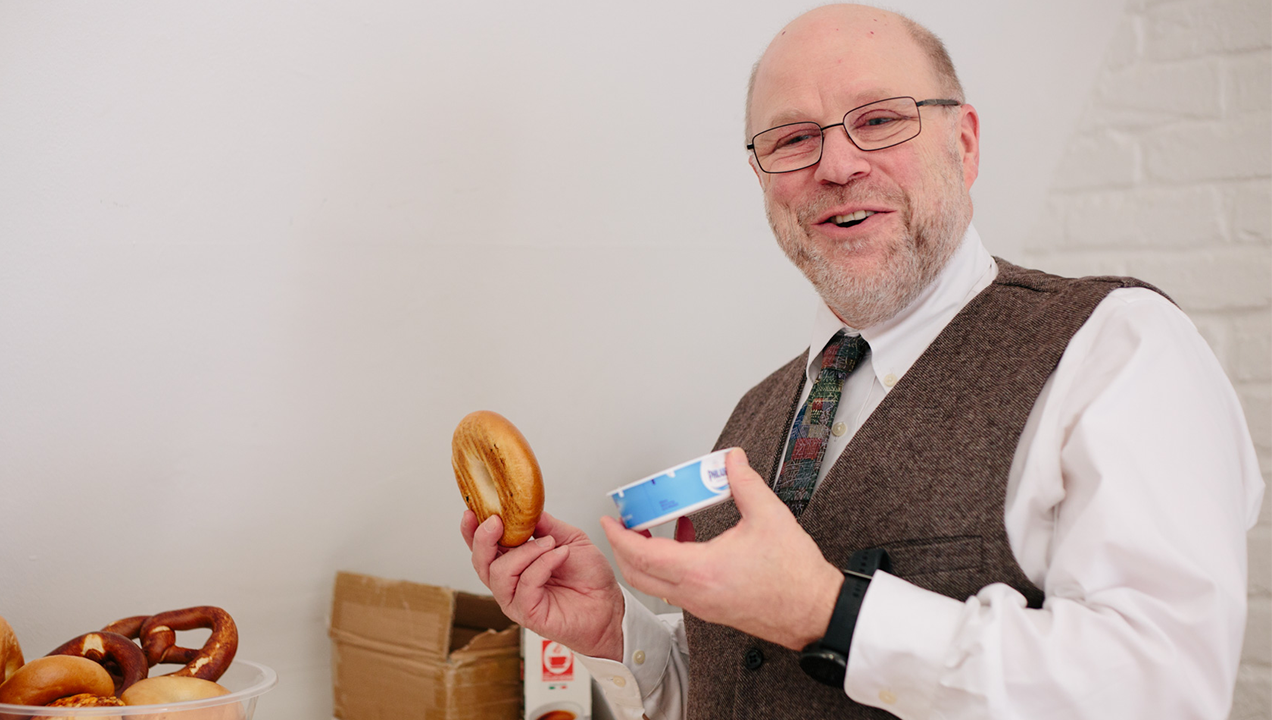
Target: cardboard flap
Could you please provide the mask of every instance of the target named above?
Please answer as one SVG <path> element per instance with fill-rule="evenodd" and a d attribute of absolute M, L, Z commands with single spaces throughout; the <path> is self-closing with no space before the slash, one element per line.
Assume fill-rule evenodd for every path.
<path fill-rule="evenodd" d="M 454 645 L 451 656 L 453 661 L 462 662 L 494 653 L 498 654 L 507 653 L 510 647 L 519 653 L 520 633 L 520 626 L 513 624 L 508 627 L 498 631 L 490 629 L 480 631 L 468 628 L 455 628 L 452 641 Z"/>
<path fill-rule="evenodd" d="M 455 598 L 455 611 L 452 634 L 449 650 L 453 653 L 462 650 L 477 650 L 517 646 L 519 638 L 515 624 L 504 614 L 493 597 L 457 592 Z"/>
<path fill-rule="evenodd" d="M 452 622 L 455 606 L 455 593 L 449 589 L 402 581 L 393 581 L 341 571 L 337 575 L 332 610 L 331 628 L 333 635 L 353 636 L 377 645 L 396 646 L 408 651 L 444 658 L 450 649 Z"/>

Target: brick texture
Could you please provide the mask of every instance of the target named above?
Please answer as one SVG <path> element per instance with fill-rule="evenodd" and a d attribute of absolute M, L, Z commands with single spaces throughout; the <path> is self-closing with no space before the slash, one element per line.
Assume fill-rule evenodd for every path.
<path fill-rule="evenodd" d="M 1225 367 L 1241 399 L 1266 481 L 1272 482 L 1272 37 L 1272 10 L 1266 0 L 1130 0 L 1079 124 L 1066 149 L 1035 229 L 1027 237 L 1024 261 L 1031 265 L 1066 275 L 1117 273 L 1134 275 L 1161 286 L 1188 312 Z M 1270 720 L 1272 708 L 1272 498 L 1266 498 L 1259 523 L 1249 535 L 1250 613 L 1230 720 Z"/>

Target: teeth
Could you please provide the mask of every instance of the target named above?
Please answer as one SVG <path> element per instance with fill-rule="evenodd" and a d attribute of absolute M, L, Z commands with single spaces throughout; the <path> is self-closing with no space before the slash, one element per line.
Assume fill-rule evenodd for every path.
<path fill-rule="evenodd" d="M 877 214 L 873 211 L 860 210 L 853 213 L 833 217 L 832 220 L 835 224 L 842 224 L 862 220 L 871 215 Z"/>

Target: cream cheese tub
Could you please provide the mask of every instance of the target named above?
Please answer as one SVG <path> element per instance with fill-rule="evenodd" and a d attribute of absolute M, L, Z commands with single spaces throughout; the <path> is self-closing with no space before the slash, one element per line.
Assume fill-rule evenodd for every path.
<path fill-rule="evenodd" d="M 608 493 L 617 506 L 624 526 L 633 530 L 643 530 L 720 503 L 731 497 L 725 469 L 727 449 L 714 452 L 621 487 Z"/>

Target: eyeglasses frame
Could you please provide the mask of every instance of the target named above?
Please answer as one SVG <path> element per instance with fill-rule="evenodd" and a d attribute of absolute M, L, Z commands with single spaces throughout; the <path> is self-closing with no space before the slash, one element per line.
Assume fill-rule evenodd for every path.
<path fill-rule="evenodd" d="M 746 145 L 746 149 L 751 151 L 756 160 L 757 167 L 767 174 L 783 174 L 803 170 L 818 164 L 824 152 L 825 142 L 825 131 L 838 126 L 844 126 L 846 136 L 852 145 L 863 152 L 873 152 L 897 146 L 918 137 L 922 130 L 922 117 L 919 113 L 919 131 L 909 138 L 882 147 L 866 149 L 859 146 L 847 130 L 846 125 L 847 116 L 868 106 L 894 100 L 909 99 L 915 102 L 916 109 L 928 106 L 962 106 L 964 102 L 951 99 L 930 99 L 918 101 L 911 96 L 898 96 L 874 101 L 851 109 L 844 114 L 841 122 L 819 127 L 822 138 L 817 159 L 807 165 L 789 170 L 771 171 L 765 170 L 756 152 L 754 141 L 761 135 L 785 127 L 806 124 L 815 124 L 810 121 L 788 123 L 769 128 L 753 136 L 750 143 Z"/>

